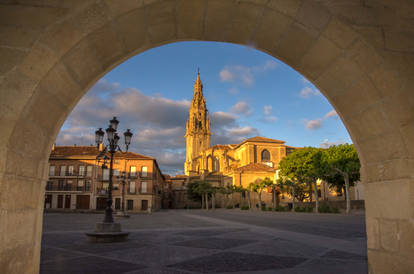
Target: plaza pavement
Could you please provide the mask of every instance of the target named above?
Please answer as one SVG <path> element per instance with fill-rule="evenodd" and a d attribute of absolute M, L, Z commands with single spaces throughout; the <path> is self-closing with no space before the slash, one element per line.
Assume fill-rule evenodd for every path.
<path fill-rule="evenodd" d="M 284 273 L 324 273 L 328 274 L 339 273 L 367 273 L 365 222 L 365 216 L 349 216 L 338 214 L 322 214 L 246 211 L 221 209 L 216 211 L 184 210 L 172 210 L 157 212 L 149 215 L 137 214 L 128 219 L 116 219 L 122 223 L 123 229 L 131 233 L 128 242 L 106 244 L 88 243 L 84 233 L 93 228 L 95 223 L 103 219 L 103 214 L 45 213 L 44 218 L 40 274 L 114 273 L 135 274 L 154 273 L 158 274 L 213 273 Z"/>

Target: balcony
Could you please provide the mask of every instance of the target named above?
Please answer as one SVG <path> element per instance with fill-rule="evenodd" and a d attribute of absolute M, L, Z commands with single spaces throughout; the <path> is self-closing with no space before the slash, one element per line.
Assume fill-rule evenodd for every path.
<path fill-rule="evenodd" d="M 75 184 L 69 184 L 59 185 L 53 184 L 48 183 L 46 187 L 46 191 L 60 191 L 79 192 L 91 192 L 91 188 L 90 186 L 86 187 L 85 185 L 83 186 L 78 186 Z"/>
<path fill-rule="evenodd" d="M 65 172 L 64 174 L 60 173 L 52 175 L 49 174 L 49 177 L 52 178 L 77 178 L 88 177 L 92 177 L 92 175 L 90 173 L 89 175 L 85 173 L 81 174 L 80 174 L 77 172 Z"/>

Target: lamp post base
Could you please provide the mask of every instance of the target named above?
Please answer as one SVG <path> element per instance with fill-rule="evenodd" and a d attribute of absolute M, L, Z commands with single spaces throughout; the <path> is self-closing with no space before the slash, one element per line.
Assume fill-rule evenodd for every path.
<path fill-rule="evenodd" d="M 126 241 L 129 234 L 128 232 L 122 232 L 121 229 L 121 224 L 119 223 L 96 223 L 95 231 L 86 233 L 89 242 L 100 243 L 104 243 L 119 242 Z"/>
<path fill-rule="evenodd" d="M 127 212 L 122 211 L 118 211 L 115 216 L 116 217 L 124 218 L 128 218 L 131 216 L 126 213 Z"/>

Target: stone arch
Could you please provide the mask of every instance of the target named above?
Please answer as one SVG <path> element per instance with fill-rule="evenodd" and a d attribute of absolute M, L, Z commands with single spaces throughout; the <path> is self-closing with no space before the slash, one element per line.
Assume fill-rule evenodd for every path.
<path fill-rule="evenodd" d="M 414 190 L 414 106 L 414 58 L 412 22 L 413 3 L 409 1 L 332 1 L 302 0 L 289 1 L 231 0 L 183 0 L 121 1 L 113 0 L 89 1 L 44 1 L 27 0 L 18 4 L 2 4 L 0 9 L 2 29 L 0 79 L 0 124 L 2 128 L 0 147 L 0 197 L 2 214 L 0 256 L 0 273 L 37 273 L 39 265 L 43 199 L 50 148 L 64 120 L 82 96 L 103 74 L 130 57 L 151 48 L 176 41 L 191 40 L 221 41 L 252 46 L 285 62 L 315 84 L 333 105 L 347 128 L 360 156 L 362 176 L 366 191 L 366 218 L 370 272 L 411 272 L 414 268 L 410 243 L 413 234 L 412 217 L 414 213 L 414 203 L 412 197 Z M 23 202 L 18 204 L 8 193 L 20 193 Z"/>

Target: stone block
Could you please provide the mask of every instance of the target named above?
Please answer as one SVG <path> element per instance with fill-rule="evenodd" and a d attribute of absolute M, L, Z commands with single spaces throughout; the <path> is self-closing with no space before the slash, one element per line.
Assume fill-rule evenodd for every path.
<path fill-rule="evenodd" d="M 412 122 L 400 127 L 400 130 L 402 134 L 403 141 L 405 145 L 407 151 L 410 158 L 414 158 L 414 123 Z"/>
<path fill-rule="evenodd" d="M 24 58 L 20 67 L 21 72 L 23 73 L 31 79 L 35 81 L 41 80 L 54 64 L 58 61 L 58 57 L 55 55 L 54 51 L 51 50 L 46 46 L 40 43 L 35 43 L 35 44 L 30 51 Z"/>
<path fill-rule="evenodd" d="M 398 234 L 400 239 L 400 252 L 406 256 L 409 257 L 414 258 L 414 223 L 411 218 L 411 222 L 410 220 L 400 220 L 398 226 L 399 230 Z M 413 183 L 412 190 L 412 196 L 414 199 L 414 185 Z"/>
<path fill-rule="evenodd" d="M 272 54 L 275 47 L 293 20 L 289 17 L 282 13 L 278 11 L 270 10 L 265 10 L 265 11 L 257 28 L 254 35 L 254 40 L 256 48 L 264 50 L 270 54 Z"/>
<path fill-rule="evenodd" d="M 329 92 L 329 96 L 326 96 L 331 98 L 340 93 L 345 91 L 360 81 L 360 80 L 364 75 L 362 71 L 357 64 L 353 61 L 346 57 L 342 57 L 337 58 L 333 64 L 331 64 L 329 68 L 315 80 L 315 84 L 322 89 Z"/>
<path fill-rule="evenodd" d="M 357 39 L 358 35 L 351 27 L 345 24 L 338 19 L 334 17 L 333 17 L 328 24 L 324 30 L 323 29 L 322 35 L 329 39 L 333 42 L 339 47 L 345 49 L 349 47 L 355 39 Z"/>
<path fill-rule="evenodd" d="M 356 32 L 363 36 L 365 41 L 370 41 L 368 42 L 372 47 L 382 49 L 384 46 L 384 42 L 382 30 L 379 26 L 362 25 L 354 26 L 353 27 Z"/>
<path fill-rule="evenodd" d="M 390 132 L 392 132 L 388 122 L 389 122 L 383 111 L 381 104 L 379 103 L 371 105 L 367 105 L 372 102 L 361 101 L 360 108 L 364 108 L 359 112 L 353 114 L 355 115 L 350 116 L 348 120 L 348 126 L 352 127 L 352 131 L 355 136 L 358 140 L 364 140 L 373 138 L 382 134 L 387 134 Z M 346 109 L 340 113 L 345 114 L 343 113 L 348 111 Z"/>
<path fill-rule="evenodd" d="M 379 235 L 380 237 L 379 227 L 379 223 L 377 219 L 369 217 L 367 217 L 366 220 L 367 243 L 367 248 L 370 249 L 379 249 L 380 247 L 380 242 Z"/>
<path fill-rule="evenodd" d="M 410 185 L 410 181 L 406 179 L 404 180 L 400 180 L 383 182 L 369 183 L 365 183 L 365 197 L 366 215 L 370 218 L 381 218 L 399 220 L 406 220 L 412 217 L 413 209 L 411 208 Z"/>
<path fill-rule="evenodd" d="M 231 19 L 235 11 L 234 7 L 236 6 L 236 2 L 233 0 L 226 1 L 218 0 L 209 0 L 207 3 L 207 8 L 205 18 L 205 26 L 204 39 L 211 41 L 224 41 L 225 34 Z"/>
<path fill-rule="evenodd" d="M 158 2 L 147 7 L 147 23 L 149 36 L 151 42 L 156 44 L 174 40 L 177 37 L 176 32 L 175 2 L 176 1 L 167 0 L 166 1 Z"/>
<path fill-rule="evenodd" d="M 34 158 L 35 152 L 24 152 L 24 150 L 15 151 L 9 150 L 7 154 L 6 171 L 7 173 L 14 174 L 18 176 L 24 176 L 32 178 L 37 178 L 39 174 L 38 173 L 38 163 L 39 159 L 35 157 Z M 41 138 L 39 138 L 32 141 L 34 143 L 31 145 L 35 146 L 36 141 Z M 25 142 L 29 142 L 26 139 Z"/>
<path fill-rule="evenodd" d="M 247 3 L 240 3 L 235 7 L 235 11 L 231 18 L 231 21 L 226 32 L 226 41 L 235 43 L 246 44 L 250 44 L 254 32 L 261 18 L 264 11 L 264 6 L 251 4 Z"/>
<path fill-rule="evenodd" d="M 400 237 L 398 233 L 398 222 L 394 220 L 381 219 L 380 222 L 380 229 L 381 247 L 387 251 L 393 252 L 397 252 L 399 249 L 399 245 Z"/>
<path fill-rule="evenodd" d="M 368 74 L 373 71 L 377 69 L 382 62 L 381 56 L 377 54 L 376 49 L 369 45 L 365 42 L 361 40 L 357 40 L 350 46 L 347 52 L 350 58 L 357 63 L 362 70 L 363 71 Z"/>
<path fill-rule="evenodd" d="M 382 95 L 376 88 L 368 77 L 364 77 L 355 85 L 354 85 L 345 91 L 340 93 L 333 97 L 331 101 L 334 102 L 336 107 L 341 110 L 342 117 L 347 118 L 354 116 L 373 105 L 378 105 L 382 99 Z"/>
<path fill-rule="evenodd" d="M 293 18 L 297 16 L 296 15 L 300 7 L 304 1 L 302 0 L 272 0 L 274 1 L 269 1 L 267 5 L 271 8 L 289 16 Z"/>
<path fill-rule="evenodd" d="M 324 29 L 328 24 L 332 16 L 328 9 L 319 3 L 315 1 L 304 1 L 300 7 L 297 13 L 296 18 L 297 21 L 304 25 L 310 26 L 320 31 Z"/>
<path fill-rule="evenodd" d="M 106 4 L 109 10 L 112 17 L 115 18 L 124 14 L 130 12 L 134 11 L 136 9 L 141 8 L 149 3 L 144 3 L 144 1 L 142 0 L 131 0 L 127 1 L 109 0 L 105 0 L 105 4 Z"/>
<path fill-rule="evenodd" d="M 400 254 L 392 254 L 388 252 L 368 250 L 369 273 L 381 274 L 398 273 L 414 273 L 414 261 L 409 257 L 405 257 Z"/>
<path fill-rule="evenodd" d="M 342 54 L 342 50 L 332 42 L 326 38 L 322 36 L 320 36 L 317 41 L 313 44 L 311 49 L 305 55 L 300 66 L 301 70 L 305 74 L 311 79 L 315 79 L 322 74 L 322 73 L 338 56 Z"/>
<path fill-rule="evenodd" d="M 27 52 L 21 49 L 16 48 L 2 47 L 0 49 L 0 57 L 2 61 L 1 63 L 0 61 L 0 75 L 4 75 L 5 74 L 14 68 L 22 61 L 25 56 Z"/>
<path fill-rule="evenodd" d="M 95 49 L 91 45 L 88 39 L 84 39 L 71 49 L 63 58 L 63 62 L 72 76 L 81 87 L 81 88 L 85 88 L 93 82 L 104 72 L 102 60 L 99 59 L 95 53 Z"/>
<path fill-rule="evenodd" d="M 412 111 L 414 108 L 414 95 L 412 91 L 413 90 L 405 92 L 400 90 L 394 90 L 394 92 L 384 99 L 382 103 L 384 111 L 394 130 L 399 130 L 401 126 L 409 125 L 409 124 L 413 125 L 414 117 L 414 112 Z"/>
<path fill-rule="evenodd" d="M 137 9 L 127 14 L 123 15 L 119 17 L 115 20 L 118 30 L 118 32 L 122 38 L 124 44 L 128 52 L 134 52 L 139 49 L 149 44 L 149 39 L 147 31 L 146 15 L 144 7 L 140 9 Z"/>
<path fill-rule="evenodd" d="M 407 158 L 400 159 L 396 159 L 388 160 L 383 162 L 371 163 L 366 163 L 367 169 L 366 180 L 370 182 L 382 181 L 386 181 L 396 179 L 405 179 L 414 176 L 414 160 Z"/>
<path fill-rule="evenodd" d="M 206 9 L 206 1 L 200 0 L 190 1 L 182 0 L 178 0 L 176 8 L 177 32 L 177 38 L 188 38 L 192 40 L 197 39 L 203 39 L 204 14 Z"/>
<path fill-rule="evenodd" d="M 86 38 L 90 48 L 94 50 L 95 55 L 102 65 L 105 70 L 106 70 L 116 64 L 121 60 L 122 60 L 125 54 L 124 47 L 118 38 L 117 31 L 112 23 L 110 23 L 98 29 L 94 30 L 95 31 L 86 37 Z"/>
<path fill-rule="evenodd" d="M 32 26 L 44 27 L 52 24 L 64 16 L 68 13 L 68 9 L 61 8 L 55 7 L 50 7 L 38 5 L 2 5 L 2 8 L 0 10 L 0 25 L 8 25 L 23 26 L 34 27 Z"/>
<path fill-rule="evenodd" d="M 80 99 L 84 94 L 85 90 L 82 90 L 78 83 L 74 80 L 72 76 L 68 71 L 64 64 L 60 62 L 55 65 L 41 81 L 38 86 L 38 90 L 43 90 L 56 97 L 60 104 L 64 104 L 69 111 L 77 104 Z"/>
<path fill-rule="evenodd" d="M 401 27 L 397 28 L 387 28 L 384 30 L 385 48 L 389 50 L 396 51 L 413 52 L 414 50 L 414 33 L 411 25 L 411 29 L 402 29 Z"/>
<path fill-rule="evenodd" d="M 26 27 L 6 25 L 7 26 L 0 26 L 0 46 L 14 47 L 19 48 L 30 48 L 37 39 L 43 29 L 40 27 Z"/>
<path fill-rule="evenodd" d="M 364 155 L 364 159 L 365 163 L 380 163 L 387 160 L 392 159 L 405 159 L 408 154 L 402 141 L 402 138 L 399 132 L 388 132 L 368 139 L 358 138 L 361 137 L 355 134 L 353 128 L 351 128 L 351 132 L 354 140 L 358 142 L 360 147 L 359 151 Z"/>
<path fill-rule="evenodd" d="M 292 23 L 287 30 L 285 34 L 276 47 L 275 52 L 282 60 L 297 70 L 303 56 L 308 52 L 312 45 L 317 39 L 317 33 L 316 31 L 305 26 L 301 25 L 297 23 Z"/>

